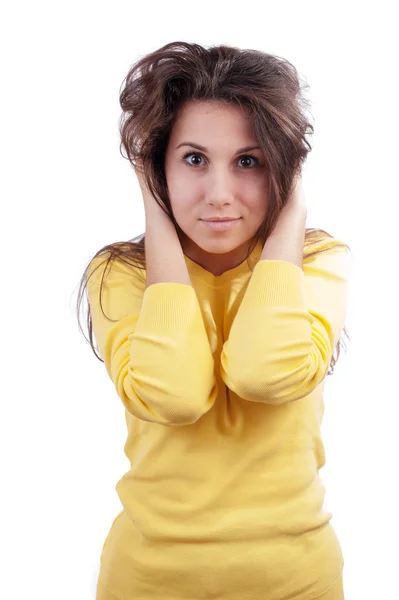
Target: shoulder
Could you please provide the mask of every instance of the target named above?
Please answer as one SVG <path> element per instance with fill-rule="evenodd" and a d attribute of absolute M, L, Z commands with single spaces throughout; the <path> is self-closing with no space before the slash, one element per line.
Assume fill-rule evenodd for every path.
<path fill-rule="evenodd" d="M 343 240 L 330 236 L 326 236 L 311 240 L 305 245 L 304 249 L 303 268 L 305 275 L 309 277 L 314 276 L 322 277 L 325 279 L 347 281 L 351 279 L 354 258 L 351 249 Z"/>
<path fill-rule="evenodd" d="M 108 250 L 106 251 L 97 253 L 89 262 L 85 270 L 87 282 L 90 287 L 115 282 L 121 282 L 125 281 L 128 284 L 134 284 L 136 287 L 145 289 L 146 273 L 144 268 L 140 268 L 138 265 L 133 263 L 129 255 L 124 256 L 118 255 Z"/>

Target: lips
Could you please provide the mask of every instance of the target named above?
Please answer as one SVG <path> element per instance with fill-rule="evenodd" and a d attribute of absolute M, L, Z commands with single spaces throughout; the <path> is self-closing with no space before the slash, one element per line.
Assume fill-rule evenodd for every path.
<path fill-rule="evenodd" d="M 242 218 L 235 218 L 237 219 L 221 220 L 201 220 L 204 226 L 211 230 L 218 231 L 226 231 L 232 229 L 234 226 Z"/>
<path fill-rule="evenodd" d="M 208 222 L 221 222 L 237 220 L 240 218 L 231 218 L 227 217 L 225 218 L 219 218 L 203 219 L 201 220 Z"/>

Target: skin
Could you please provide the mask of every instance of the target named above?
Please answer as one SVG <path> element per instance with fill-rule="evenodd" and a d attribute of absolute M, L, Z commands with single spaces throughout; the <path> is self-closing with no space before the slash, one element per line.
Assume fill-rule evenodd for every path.
<path fill-rule="evenodd" d="M 173 213 L 177 222 L 184 233 L 181 243 L 184 254 L 216 276 L 242 263 L 247 257 L 250 241 L 262 222 L 267 212 L 267 170 L 261 149 L 248 150 L 237 154 L 238 149 L 248 146 L 258 146 L 258 142 L 252 133 L 250 120 L 240 107 L 221 104 L 216 101 L 190 101 L 182 106 L 172 129 L 165 156 L 165 174 Z M 240 217 L 239 221 L 230 229 L 223 231 L 214 231 L 201 222 L 201 218 L 210 218 L 216 216 Z M 176 146 L 187 141 L 207 147 L 207 152 L 190 145 Z M 182 158 L 188 152 L 192 153 L 188 157 Z"/>

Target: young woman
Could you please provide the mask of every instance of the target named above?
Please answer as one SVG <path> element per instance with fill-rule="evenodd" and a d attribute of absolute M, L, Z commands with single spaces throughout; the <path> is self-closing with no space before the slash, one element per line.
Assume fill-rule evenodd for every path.
<path fill-rule="evenodd" d="M 122 144 L 140 182 L 145 210 L 146 231 L 139 241 L 112 244 L 99 250 L 85 270 L 89 304 L 88 323 L 92 350 L 94 332 L 100 356 L 125 408 L 128 435 L 124 449 L 131 466 L 115 486 L 123 508 L 113 522 L 102 549 L 96 600 L 204 600 L 209 598 L 235 600 L 343 600 L 343 552 L 330 522 L 332 513 L 323 509 L 325 490 L 318 472 L 326 461 L 319 429 L 324 410 L 323 393 L 326 375 L 332 374 L 346 315 L 351 257 L 349 246 L 321 230 L 306 230 L 306 207 L 300 172 L 310 147 L 304 135 L 313 129 L 302 110 L 305 103 L 296 69 L 284 59 L 257 51 L 222 46 L 209 48 L 176 41 L 139 60 L 129 72 L 120 101 L 126 119 L 121 124 Z"/>

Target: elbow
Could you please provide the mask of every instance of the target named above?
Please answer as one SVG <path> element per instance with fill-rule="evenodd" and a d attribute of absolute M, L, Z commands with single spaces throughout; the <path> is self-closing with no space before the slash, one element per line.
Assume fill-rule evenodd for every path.
<path fill-rule="evenodd" d="M 181 402 L 169 405 L 168 409 L 160 416 L 159 423 L 170 427 L 180 427 L 195 424 L 211 407 L 208 402 L 199 402 L 198 399 L 192 399 L 192 402 L 190 406 L 185 406 L 185 403 Z"/>
<path fill-rule="evenodd" d="M 214 378 L 208 381 L 208 387 L 203 384 L 193 395 L 193 387 L 190 391 L 182 389 L 174 389 L 169 385 L 150 386 L 147 382 L 134 380 L 127 374 L 117 387 L 118 394 L 128 412 L 140 419 L 171 427 L 176 427 L 195 424 L 213 405 L 217 395 L 217 386 Z"/>
<path fill-rule="evenodd" d="M 332 352 L 331 340 L 315 333 L 310 341 L 300 338 L 295 342 L 276 345 L 251 354 L 235 353 L 222 357 L 222 376 L 227 386 L 243 399 L 277 406 L 300 399 L 308 395 L 324 380 L 329 368 Z"/>
<path fill-rule="evenodd" d="M 264 379 L 257 379 L 253 377 L 247 378 L 239 378 L 229 379 L 228 387 L 241 398 L 247 401 L 274 405 L 278 405 L 288 401 L 287 398 L 287 388 L 280 385 L 272 385 Z"/>
<path fill-rule="evenodd" d="M 254 370 L 241 377 L 235 377 L 233 381 L 229 380 L 229 387 L 244 400 L 278 406 L 290 402 L 300 399 L 310 394 L 324 379 L 329 365 L 320 364 L 315 370 L 313 361 L 302 361 L 282 371 L 278 368 L 266 372 L 264 368 L 259 371 Z"/>
<path fill-rule="evenodd" d="M 278 406 L 298 399 L 306 395 L 311 392 L 304 392 L 300 385 L 291 384 L 281 382 L 277 384 L 272 385 L 264 380 L 257 380 L 241 380 L 236 382 L 234 386 L 237 394 L 243 399 L 247 401 L 260 403 Z"/>
<path fill-rule="evenodd" d="M 149 420 L 168 427 L 181 427 L 194 424 L 213 406 L 212 396 L 208 396 L 204 397 L 196 396 L 195 397 L 187 395 L 183 397 L 176 397 L 166 396 L 160 404 L 152 402 L 150 398 L 145 404 Z"/>

